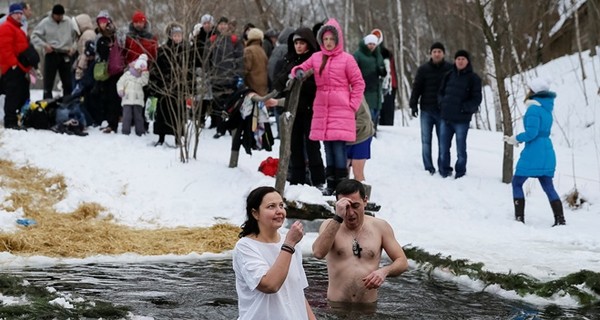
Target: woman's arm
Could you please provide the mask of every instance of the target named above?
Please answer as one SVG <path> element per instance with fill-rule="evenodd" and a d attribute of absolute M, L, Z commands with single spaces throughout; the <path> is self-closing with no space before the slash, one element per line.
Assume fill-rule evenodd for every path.
<path fill-rule="evenodd" d="M 307 311 L 308 317 L 309 320 L 316 320 L 316 317 L 313 312 L 311 307 L 305 297 L 305 303 Z"/>

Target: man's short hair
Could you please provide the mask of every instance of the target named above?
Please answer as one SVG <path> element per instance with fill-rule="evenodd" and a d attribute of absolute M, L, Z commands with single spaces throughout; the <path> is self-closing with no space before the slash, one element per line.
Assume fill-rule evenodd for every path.
<path fill-rule="evenodd" d="M 349 195 L 354 193 L 358 191 L 360 196 L 363 200 L 366 196 L 366 191 L 363 183 L 358 181 L 354 179 L 342 179 L 338 184 L 335 191 L 336 198 L 342 195 Z"/>

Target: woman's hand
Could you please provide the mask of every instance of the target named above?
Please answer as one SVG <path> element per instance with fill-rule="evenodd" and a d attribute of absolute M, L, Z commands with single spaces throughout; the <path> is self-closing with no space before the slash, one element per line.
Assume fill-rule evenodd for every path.
<path fill-rule="evenodd" d="M 289 245 L 294 246 L 299 242 L 300 242 L 303 237 L 304 233 L 303 232 L 303 226 L 301 222 L 299 221 L 295 221 L 291 226 L 286 236 L 285 243 Z"/>

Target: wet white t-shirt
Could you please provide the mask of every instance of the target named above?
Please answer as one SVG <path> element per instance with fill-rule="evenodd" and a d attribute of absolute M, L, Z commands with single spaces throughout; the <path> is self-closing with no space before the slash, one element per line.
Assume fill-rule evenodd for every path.
<path fill-rule="evenodd" d="M 281 246 L 284 240 L 283 234 L 279 243 L 264 243 L 245 237 L 238 241 L 233 251 L 233 267 L 236 277 L 236 289 L 238 296 L 239 320 L 259 319 L 263 320 L 268 319 L 287 320 L 308 319 L 305 301 L 304 288 L 309 287 L 302 264 L 302 255 L 300 251 L 296 251 L 293 255 L 287 277 L 279 291 L 272 294 L 266 294 L 258 290 L 257 287 L 263 277 L 276 260 L 281 251 Z"/>

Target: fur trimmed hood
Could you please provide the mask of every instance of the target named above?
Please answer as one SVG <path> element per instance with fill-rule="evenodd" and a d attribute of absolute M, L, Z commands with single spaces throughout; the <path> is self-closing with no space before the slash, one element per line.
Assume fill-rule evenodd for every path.
<path fill-rule="evenodd" d="M 324 55 L 332 56 L 337 55 L 342 52 L 344 47 L 343 36 L 341 28 L 339 24 L 336 20 L 332 18 L 327 21 L 319 30 L 317 34 L 317 40 L 322 51 Z M 322 38 L 324 33 L 329 31 L 333 33 L 335 38 L 337 39 L 336 47 L 330 51 L 326 50 L 323 44 Z"/>

